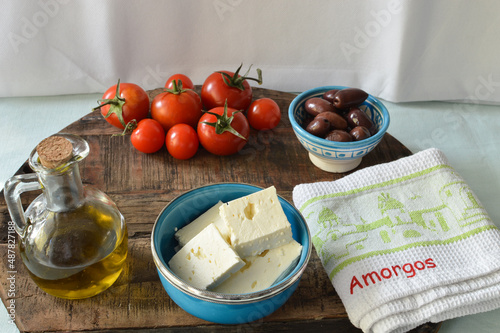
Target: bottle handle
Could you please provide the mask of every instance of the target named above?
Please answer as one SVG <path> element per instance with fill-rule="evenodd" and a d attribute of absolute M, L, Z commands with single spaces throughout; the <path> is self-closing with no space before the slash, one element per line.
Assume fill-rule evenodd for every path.
<path fill-rule="evenodd" d="M 41 189 L 42 187 L 39 181 L 36 173 L 17 175 L 12 177 L 6 182 L 4 187 L 5 199 L 12 220 L 15 224 L 15 230 L 22 239 L 23 236 L 23 231 L 26 225 L 25 213 L 22 206 L 20 195 L 25 192 L 37 190 Z"/>

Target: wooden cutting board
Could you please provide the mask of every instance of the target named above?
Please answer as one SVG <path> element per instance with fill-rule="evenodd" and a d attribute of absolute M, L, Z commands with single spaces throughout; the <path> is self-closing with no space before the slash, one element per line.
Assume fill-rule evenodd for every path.
<path fill-rule="evenodd" d="M 339 179 L 344 175 L 327 173 L 313 166 L 306 151 L 296 139 L 287 116 L 288 107 L 295 95 L 277 91 L 254 88 L 254 98 L 269 97 L 279 103 L 282 113 L 282 120 L 277 128 L 264 132 L 252 131 L 249 142 L 239 154 L 226 157 L 215 156 L 200 148 L 194 158 L 186 161 L 176 160 L 169 155 L 165 147 L 155 154 L 143 154 L 132 148 L 129 137 L 111 136 L 121 131 L 109 125 L 98 112 L 92 112 L 60 131 L 82 136 L 90 145 L 90 154 L 80 165 L 83 183 L 93 185 L 107 193 L 116 203 L 127 221 L 129 236 L 129 255 L 125 271 L 110 289 L 90 299 L 78 300 L 62 300 L 46 294 L 31 281 L 17 253 L 13 261 L 9 256 L 7 223 L 10 219 L 2 192 L 0 199 L 0 295 L 6 306 L 15 305 L 15 321 L 20 331 L 76 332 L 81 331 L 132 332 L 151 332 L 168 329 L 176 332 L 211 331 L 247 332 L 252 331 L 361 332 L 350 323 L 340 299 L 334 290 L 315 251 L 296 291 L 284 306 L 268 317 L 249 324 L 225 326 L 204 321 L 185 312 L 171 300 L 161 285 L 151 254 L 150 235 L 156 217 L 171 200 L 186 191 L 207 184 L 225 182 L 239 182 L 253 184 L 263 187 L 274 185 L 280 195 L 292 202 L 292 190 L 296 184 Z M 386 134 L 380 144 L 364 158 L 358 169 L 398 159 L 412 153 L 390 134 Z M 440 324 L 426 324 L 413 332 L 436 332 Z M 27 206 L 39 193 L 23 193 L 23 205 Z M 32 173 L 26 162 L 17 173 Z M 148 92 L 151 100 L 161 89 Z M 12 275 L 15 280 L 7 280 Z"/>

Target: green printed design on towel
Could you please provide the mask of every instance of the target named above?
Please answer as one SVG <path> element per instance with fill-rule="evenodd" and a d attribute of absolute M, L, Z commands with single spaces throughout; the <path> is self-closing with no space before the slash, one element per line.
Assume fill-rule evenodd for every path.
<path fill-rule="evenodd" d="M 401 183 L 409 179 L 412 179 L 416 177 L 422 176 L 437 170 L 445 168 L 446 169 L 452 169 L 449 165 L 438 165 L 437 166 L 399 178 L 391 180 L 377 184 L 367 186 L 357 189 L 355 189 L 345 192 L 329 194 L 312 198 L 308 200 L 303 204 L 299 210 L 302 212 L 311 204 L 315 202 L 323 199 L 352 194 L 376 188 L 387 186 L 392 184 L 396 184 Z"/>
<path fill-rule="evenodd" d="M 313 237 L 313 243 L 327 271 L 331 270 L 330 277 L 349 264 L 372 256 L 400 251 L 420 246 L 443 244 L 457 241 L 486 230 L 496 228 L 493 224 L 468 185 L 447 165 L 440 165 L 397 179 L 341 193 L 336 193 L 311 199 L 300 209 L 310 221 L 318 222 L 309 224 Z"/>

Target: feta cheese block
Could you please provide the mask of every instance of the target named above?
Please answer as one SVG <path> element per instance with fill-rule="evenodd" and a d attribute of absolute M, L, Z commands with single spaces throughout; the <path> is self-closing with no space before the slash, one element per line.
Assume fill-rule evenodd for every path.
<path fill-rule="evenodd" d="M 229 294 L 237 294 L 254 292 L 262 290 L 271 286 L 280 278 L 285 277 L 281 275 L 288 274 L 297 263 L 301 253 L 302 247 L 297 241 L 293 240 L 287 244 L 264 252 L 259 255 L 246 258 L 244 258 L 245 266 L 231 276 L 215 288 L 212 291 Z"/>
<path fill-rule="evenodd" d="M 220 215 L 224 221 L 230 232 L 230 243 L 241 258 L 258 255 L 266 250 L 275 248 L 288 243 L 292 240 L 292 231 L 291 226 L 281 206 L 274 185 L 268 188 L 234 200 L 220 206 Z"/>
<path fill-rule="evenodd" d="M 193 286 L 202 289 L 210 289 L 216 286 L 222 282 L 245 265 L 243 261 L 229 244 L 223 238 L 215 225 L 211 223 L 177 252 L 168 263 L 171 270 L 181 279 Z"/>
<path fill-rule="evenodd" d="M 224 239 L 229 243 L 230 241 L 230 234 L 228 229 L 225 223 L 222 219 L 219 214 L 219 207 L 223 204 L 221 200 L 219 202 L 197 218 L 182 228 L 177 231 L 174 235 L 178 242 L 180 247 L 182 247 L 187 243 L 195 236 L 210 224 L 213 223 L 217 228 Z"/>

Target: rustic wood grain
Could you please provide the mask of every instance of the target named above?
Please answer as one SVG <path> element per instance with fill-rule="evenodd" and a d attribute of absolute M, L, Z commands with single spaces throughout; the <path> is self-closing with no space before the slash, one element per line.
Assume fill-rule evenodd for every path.
<path fill-rule="evenodd" d="M 245 148 L 238 154 L 226 157 L 215 156 L 200 148 L 194 158 L 186 161 L 174 160 L 164 148 L 155 154 L 143 154 L 133 148 L 128 137 L 112 136 L 120 131 L 107 124 L 98 111 L 90 113 L 61 131 L 80 135 L 90 143 L 90 154 L 81 164 L 80 168 L 83 182 L 97 187 L 107 193 L 117 204 L 127 221 L 129 236 L 129 255 L 125 271 L 110 289 L 92 298 L 81 300 L 63 300 L 45 294 L 31 281 L 17 253 L 15 259 L 15 296 L 9 297 L 8 266 L 7 223 L 10 219 L 2 192 L 0 200 L 0 295 L 6 306 L 14 299 L 15 305 L 16 324 L 22 332 L 76 332 L 87 331 L 126 332 L 155 332 L 167 330 L 173 332 L 200 331 L 259 332 L 284 331 L 309 332 L 360 332 L 349 321 L 340 299 L 334 290 L 315 251 L 296 291 L 285 305 L 270 316 L 256 322 L 242 325 L 218 325 L 193 317 L 174 304 L 162 287 L 151 256 L 150 235 L 155 219 L 166 204 L 186 190 L 213 183 L 226 182 L 250 183 L 264 187 L 274 185 L 282 196 L 291 202 L 293 186 L 302 183 L 338 179 L 344 175 L 327 173 L 313 166 L 292 131 L 287 114 L 288 107 L 295 95 L 271 90 L 254 88 L 254 98 L 271 97 L 279 104 L 282 112 L 282 120 L 279 126 L 271 131 L 261 132 L 252 131 L 251 138 Z M 388 133 L 379 146 L 364 158 L 359 168 L 391 161 L 412 153 Z M 420 326 L 415 332 L 437 332 L 439 324 Z M 22 198 L 25 207 L 40 193 L 26 193 Z M 18 173 L 32 172 L 26 164 L 19 169 Z M 148 92 L 151 99 L 162 90 L 158 89 Z"/>

